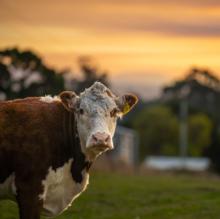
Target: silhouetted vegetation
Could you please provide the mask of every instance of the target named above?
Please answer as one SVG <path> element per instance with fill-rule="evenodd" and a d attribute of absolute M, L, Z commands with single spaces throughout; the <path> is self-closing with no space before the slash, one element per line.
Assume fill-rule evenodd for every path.
<path fill-rule="evenodd" d="M 141 158 L 145 158 L 146 154 L 152 154 L 157 155 L 166 154 L 173 155 L 177 154 L 178 134 L 178 124 L 177 119 L 168 107 L 162 106 L 157 106 L 153 107 L 149 107 L 145 108 L 135 117 L 134 122 L 134 128 L 138 131 L 140 138 L 140 152 Z"/>
<path fill-rule="evenodd" d="M 213 165 L 216 169 L 220 170 L 220 119 L 219 115 L 220 107 L 220 81 L 212 72 L 201 69 L 192 69 L 184 79 L 176 82 L 172 85 L 163 89 L 162 95 L 159 99 L 149 102 L 142 103 L 138 111 L 133 115 L 132 119 L 124 123 L 137 130 L 140 136 L 140 157 L 143 158 L 148 154 L 153 155 L 179 155 L 179 140 L 180 118 L 180 104 L 183 100 L 187 102 L 188 108 L 188 117 L 187 121 L 188 127 L 188 141 L 187 156 L 208 156 L 212 159 Z"/>
<path fill-rule="evenodd" d="M 136 109 L 123 120 L 120 123 L 130 128 L 134 128 L 139 133 L 140 139 L 140 156 L 142 160 L 147 154 L 162 155 L 179 155 L 179 149 L 180 103 L 183 99 L 187 102 L 188 108 L 188 150 L 187 152 L 189 156 L 208 156 L 212 159 L 213 167 L 220 172 L 220 80 L 211 72 L 206 70 L 193 68 L 184 79 L 177 81 L 170 86 L 164 87 L 161 98 L 148 102 L 140 100 Z M 7 99 L 21 98 L 29 96 L 41 96 L 47 94 L 56 95 L 64 89 L 73 90 L 78 93 L 82 92 L 85 88 L 91 86 L 96 81 L 100 81 L 110 87 L 108 79 L 107 73 L 96 67 L 90 58 L 86 57 L 79 58 L 78 64 L 82 75 L 81 79 L 74 77 L 74 73 L 65 71 L 58 71 L 47 66 L 38 55 L 31 51 L 22 51 L 16 48 L 13 48 L 0 51 L 0 100 Z"/>
<path fill-rule="evenodd" d="M 220 170 L 220 130 L 220 113 L 219 115 L 220 107 L 220 81 L 211 71 L 200 69 L 192 69 L 189 73 L 184 80 L 176 82 L 175 84 L 169 87 L 165 87 L 163 91 L 163 101 L 167 103 L 173 110 L 178 115 L 179 104 L 182 96 L 187 100 L 189 108 L 189 112 L 190 116 L 200 114 L 200 119 L 198 115 L 193 121 L 195 122 L 197 120 L 197 127 L 197 131 L 191 132 L 189 130 L 189 135 L 192 141 L 192 143 L 189 142 L 189 149 L 191 152 L 200 146 L 200 155 L 208 156 L 212 159 L 213 166 L 216 170 Z M 203 112 L 206 116 L 201 117 L 201 112 Z M 190 127 L 192 125 L 192 121 L 189 124 Z M 211 135 L 211 137 L 207 138 L 208 135 Z M 195 141 L 196 135 L 198 140 Z M 205 141 L 207 141 L 206 146 L 205 145 Z M 199 152 L 193 152 L 193 154 L 197 153 Z M 204 144 L 203 146 L 200 145 Z"/>
<path fill-rule="evenodd" d="M 186 98 L 189 106 L 190 113 L 197 112 L 203 112 L 207 114 L 216 120 L 220 121 L 219 108 L 220 110 L 220 81 L 212 72 L 207 70 L 199 69 L 193 68 L 195 69 L 190 70 L 189 74 L 182 80 L 176 82 L 172 85 L 163 89 L 162 100 L 167 103 L 171 106 L 173 110 L 177 112 L 179 108 L 179 102 L 183 97 Z"/>
<path fill-rule="evenodd" d="M 47 94 L 55 95 L 64 89 L 64 80 L 62 72 L 58 72 L 46 66 L 42 61 L 37 55 L 30 51 L 20 51 L 15 48 L 13 49 L 7 49 L 0 52 L 0 91 L 1 99 L 8 99 L 21 98 L 29 96 L 39 96 Z"/>
<path fill-rule="evenodd" d="M 212 139 L 213 124 L 210 118 L 206 115 L 202 113 L 198 113 L 196 114 L 190 115 L 188 119 L 188 154 L 191 156 L 203 156 L 205 153 L 206 148 L 210 146 Z"/>
<path fill-rule="evenodd" d="M 140 158 L 144 159 L 146 155 L 167 155 L 171 156 L 173 155 L 177 156 L 180 152 L 179 147 L 179 130 L 180 124 L 177 115 L 174 114 L 169 106 L 163 106 L 159 105 L 154 106 L 146 107 L 139 113 L 135 115 L 137 116 L 134 118 L 133 127 L 139 134 L 140 140 Z M 207 148 L 211 144 L 212 136 L 212 122 L 210 118 L 206 115 L 201 113 L 190 115 L 188 119 L 188 130 L 189 134 L 188 139 L 188 156 L 202 156 Z"/>
<path fill-rule="evenodd" d="M 93 64 L 89 58 L 80 58 L 79 65 L 81 72 L 83 76 L 82 80 L 78 79 L 73 79 L 74 74 L 72 72 L 70 76 L 71 77 L 67 77 L 68 71 L 58 71 L 49 67 L 44 63 L 40 57 L 30 50 L 22 51 L 16 48 L 0 51 L 0 100 L 7 99 L 23 98 L 29 96 L 41 96 L 47 94 L 56 95 L 60 92 L 66 89 L 74 90 L 79 93 L 94 83 L 94 81 L 100 81 L 105 84 L 109 86 L 108 78 L 106 72 L 102 72 L 96 67 Z"/>
<path fill-rule="evenodd" d="M 102 71 L 96 66 L 94 64 L 90 58 L 88 57 L 81 57 L 79 60 L 79 66 L 81 70 L 81 72 L 83 76 L 82 80 L 77 80 L 76 83 L 76 92 L 80 93 L 81 92 L 86 88 L 90 87 L 94 82 L 95 81 L 99 81 L 109 87 L 110 85 L 109 81 L 108 80 L 107 72 Z"/>
<path fill-rule="evenodd" d="M 214 121 L 214 126 L 212 134 L 212 140 L 210 145 L 205 152 L 206 152 L 206 155 L 211 158 L 212 162 L 212 166 L 214 170 L 218 171 L 220 174 L 220 125 L 215 122 Z"/>

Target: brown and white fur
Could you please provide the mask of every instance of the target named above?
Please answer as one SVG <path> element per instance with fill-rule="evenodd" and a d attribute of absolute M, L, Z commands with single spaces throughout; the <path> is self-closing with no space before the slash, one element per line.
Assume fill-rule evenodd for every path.
<path fill-rule="evenodd" d="M 0 199 L 9 199 L 17 201 L 19 209 L 20 219 L 39 219 L 41 214 L 51 217 L 58 215 L 68 208 L 72 203 L 86 188 L 89 182 L 89 169 L 97 156 L 104 152 L 113 148 L 113 142 L 112 140 L 115 130 L 117 118 L 128 112 L 137 103 L 137 98 L 131 94 L 127 94 L 117 98 L 108 88 L 101 83 L 97 82 L 78 96 L 73 91 L 64 91 L 58 97 L 54 98 L 48 96 L 44 97 L 34 97 L 10 101 L 4 101 L 0 103 Z"/>

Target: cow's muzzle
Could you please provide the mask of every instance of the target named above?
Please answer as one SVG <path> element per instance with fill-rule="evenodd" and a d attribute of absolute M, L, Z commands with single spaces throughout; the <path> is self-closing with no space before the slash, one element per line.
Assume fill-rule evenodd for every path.
<path fill-rule="evenodd" d="M 98 132 L 94 134 L 93 133 L 87 145 L 89 146 L 86 148 L 94 148 L 102 150 L 109 150 L 113 149 L 113 147 L 111 137 L 110 135 L 104 132 Z"/>

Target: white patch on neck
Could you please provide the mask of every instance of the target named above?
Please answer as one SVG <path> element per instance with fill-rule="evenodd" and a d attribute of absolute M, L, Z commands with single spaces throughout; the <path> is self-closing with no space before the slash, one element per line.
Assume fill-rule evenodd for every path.
<path fill-rule="evenodd" d="M 83 176 L 83 180 L 81 184 L 74 181 L 72 177 L 71 168 L 73 160 L 74 159 L 70 159 L 70 160 L 61 167 L 60 167 L 55 170 L 52 169 L 52 167 L 49 168 L 48 173 L 46 177 L 42 182 L 44 189 L 43 193 L 39 195 L 39 199 L 43 200 L 43 210 L 42 214 L 49 217 L 53 217 L 58 215 L 68 208 L 72 203 L 86 188 L 88 184 L 89 180 L 89 176 L 87 172 L 83 172 L 82 174 Z"/>
<path fill-rule="evenodd" d="M 51 103 L 56 101 L 60 101 L 60 98 L 57 96 L 51 97 L 53 96 L 47 95 L 42 97 L 41 96 L 40 101 L 48 103 Z"/>
<path fill-rule="evenodd" d="M 14 200 L 14 199 L 16 195 L 15 177 L 15 174 L 13 173 L 1 184 L 0 185 L 0 198 L 4 198 Z"/>

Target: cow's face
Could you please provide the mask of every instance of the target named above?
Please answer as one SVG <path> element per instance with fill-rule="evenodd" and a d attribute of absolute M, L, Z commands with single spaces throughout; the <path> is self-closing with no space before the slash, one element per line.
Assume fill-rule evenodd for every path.
<path fill-rule="evenodd" d="M 77 96 L 72 92 L 63 92 L 60 96 L 62 101 L 67 109 L 74 112 L 76 116 L 78 133 L 79 135 L 82 148 L 83 151 L 88 154 L 92 157 L 94 157 L 105 151 L 113 148 L 113 136 L 115 131 L 117 119 L 128 112 L 137 103 L 137 99 L 134 95 L 128 94 L 121 97 L 117 97 L 111 93 L 109 89 L 100 82 L 96 82 L 89 88 L 79 95 L 81 96 Z"/>

